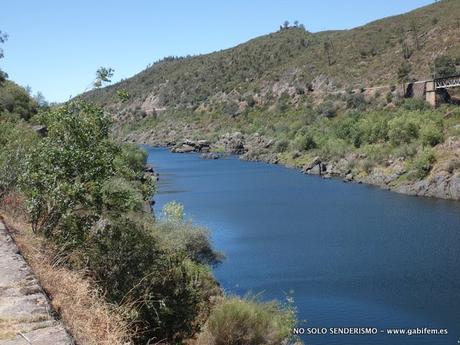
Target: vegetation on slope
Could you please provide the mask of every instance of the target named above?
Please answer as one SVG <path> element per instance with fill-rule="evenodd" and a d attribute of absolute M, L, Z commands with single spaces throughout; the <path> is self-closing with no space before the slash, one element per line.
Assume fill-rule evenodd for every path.
<path fill-rule="evenodd" d="M 117 144 L 109 136 L 110 122 L 100 109 L 84 102 L 73 102 L 60 107 L 38 113 L 33 120 L 47 125 L 48 134 L 41 138 L 23 121 L 4 113 L 0 115 L 0 128 L 2 143 L 0 147 L 0 203 L 6 206 L 14 204 L 15 211 L 24 210 L 35 234 L 40 237 L 45 248 L 53 248 L 58 259 L 55 265 L 71 271 L 84 272 L 101 289 L 106 302 L 119 307 L 125 320 L 133 330 L 133 342 L 139 344 L 151 343 L 178 344 L 198 334 L 205 324 L 217 298 L 223 298 L 217 283 L 213 277 L 209 265 L 220 261 L 220 255 L 212 250 L 206 231 L 183 219 L 182 206 L 175 204 L 167 205 L 162 218 L 155 220 L 145 206 L 154 192 L 154 176 L 144 172 L 146 153 L 134 146 Z M 290 338 L 290 330 L 294 324 L 294 317 L 284 321 L 275 332 L 282 339 Z M 72 328 L 78 339 L 87 339 L 81 334 L 84 330 Z M 260 307 L 240 299 L 241 303 L 250 309 Z M 290 311 L 280 306 L 280 315 Z M 64 313 L 69 313 L 69 303 L 62 303 L 68 307 Z M 52 291 L 56 291 L 57 286 L 51 286 Z"/>
<path fill-rule="evenodd" d="M 170 57 L 158 62 L 135 76 L 114 85 L 85 94 L 84 97 L 104 106 L 121 120 L 151 116 L 165 108 L 218 111 L 224 115 L 236 116 L 259 105 L 273 104 L 286 93 L 292 99 L 320 91 L 333 91 L 380 85 L 398 85 L 402 80 L 424 80 L 432 76 L 435 58 L 445 56 L 458 64 L 460 56 L 458 37 L 460 33 L 460 3 L 455 0 L 444 0 L 403 15 L 387 18 L 350 30 L 311 33 L 300 27 L 291 27 L 257 38 L 233 48 L 209 54 L 182 58 Z M 120 93 L 130 96 L 121 99 Z"/>
<path fill-rule="evenodd" d="M 458 140 L 458 112 L 454 104 L 433 111 L 420 99 L 407 99 L 403 83 L 460 73 L 460 45 L 458 39 L 460 32 L 460 5 L 459 1 L 443 0 L 403 15 L 383 19 L 351 30 L 311 33 L 299 26 L 290 27 L 284 26 L 277 32 L 251 40 L 234 48 L 206 55 L 182 58 L 167 58 L 129 79 L 103 89 L 82 95 L 101 104 L 117 123 L 117 135 L 129 141 L 166 145 L 180 144 L 188 139 L 208 139 L 214 151 L 242 154 L 245 159 L 279 162 L 301 168 L 311 174 L 311 162 L 322 161 L 329 175 L 349 175 L 356 179 L 409 193 L 458 199 L 460 194 L 456 187 L 459 178 L 455 150 Z M 450 103 L 459 104 L 459 95 L 449 88 L 450 95 L 443 95 Z M 228 145 L 236 131 L 243 137 L 236 144 Z M 419 181 L 425 184 L 414 188 Z"/>

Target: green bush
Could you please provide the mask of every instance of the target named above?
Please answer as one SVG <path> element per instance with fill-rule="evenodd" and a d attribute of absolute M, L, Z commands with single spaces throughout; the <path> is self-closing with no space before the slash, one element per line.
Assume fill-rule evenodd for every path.
<path fill-rule="evenodd" d="M 183 221 L 185 216 L 184 211 L 184 206 L 181 204 L 175 201 L 171 201 L 163 206 L 162 212 L 164 217 L 166 220 L 174 222 L 175 221 Z"/>
<path fill-rule="evenodd" d="M 137 343 L 144 344 L 150 339 L 167 340 L 174 344 L 197 333 L 206 318 L 211 304 L 211 297 L 220 293 L 208 267 L 192 262 L 183 252 L 170 250 L 162 244 L 163 240 L 158 236 L 159 232 L 153 229 L 154 225 L 147 222 L 143 224 L 126 217 L 117 217 L 110 219 L 106 219 L 95 227 L 86 241 L 85 250 L 89 268 L 106 292 L 107 298 L 114 303 L 125 303 L 135 305 L 132 315 L 132 323 L 139 326 Z"/>
<path fill-rule="evenodd" d="M 419 134 L 419 125 L 411 118 L 403 115 L 393 119 L 388 123 L 389 127 L 388 136 L 392 144 L 397 145 L 408 143 L 417 138 Z"/>
<path fill-rule="evenodd" d="M 104 182 L 115 175 L 114 159 L 119 151 L 118 147 L 109 140 L 109 121 L 104 116 L 101 110 L 90 105 L 82 103 L 70 103 L 70 104 L 45 114 L 41 118 L 48 128 L 48 136 L 40 140 L 38 144 L 31 150 L 25 159 L 25 169 L 21 181 L 21 188 L 27 200 L 29 214 L 34 231 L 41 231 L 49 236 L 62 219 L 83 208 L 95 214 L 103 208 L 102 197 Z"/>
<path fill-rule="evenodd" d="M 306 151 L 314 149 L 318 146 L 317 145 L 312 135 L 308 134 L 300 134 L 302 135 L 297 135 L 294 141 L 294 148 L 300 151 Z"/>
<path fill-rule="evenodd" d="M 417 154 L 412 163 L 412 169 L 414 173 L 417 178 L 421 179 L 427 176 L 431 170 L 433 163 L 437 160 L 433 149 L 429 148 L 426 148 Z"/>
<path fill-rule="evenodd" d="M 394 149 L 393 154 L 396 158 L 402 157 L 405 159 L 410 158 L 416 155 L 417 154 L 417 150 L 418 144 L 416 143 L 411 143 L 409 144 L 401 144 Z"/>
<path fill-rule="evenodd" d="M 214 251 L 211 245 L 210 236 L 208 230 L 202 227 L 194 225 L 191 221 L 184 220 L 184 208 L 182 204 L 173 201 L 166 204 L 163 208 L 163 217 L 158 220 L 155 228 L 159 235 L 165 242 L 172 251 L 187 253 L 187 257 L 198 263 L 209 265 L 214 265 L 221 262 L 223 256 L 221 253 Z"/>
<path fill-rule="evenodd" d="M 198 341 L 199 345 L 240 345 L 244 344 L 259 345 L 278 345 L 283 344 L 292 338 L 292 330 L 296 323 L 295 311 L 289 307 L 284 307 L 275 302 L 270 302 L 262 303 L 252 298 L 242 299 L 234 297 L 230 297 L 222 300 L 212 311 L 207 322 L 205 331 L 200 337 Z"/>
<path fill-rule="evenodd" d="M 351 94 L 347 95 L 346 100 L 346 105 L 348 109 L 354 109 L 362 111 L 366 108 L 367 103 L 362 93 L 358 94 Z"/>
<path fill-rule="evenodd" d="M 0 115 L 2 112 L 8 116 L 12 116 L 16 115 L 22 119 L 27 120 L 37 113 L 39 106 L 36 101 L 32 98 L 24 88 L 19 86 L 12 82 L 7 80 L 0 85 Z"/>
<path fill-rule="evenodd" d="M 423 145 L 428 146 L 435 146 L 443 141 L 443 134 L 442 127 L 439 126 L 432 122 L 428 122 L 423 125 L 420 132 L 420 136 L 422 140 Z"/>
<path fill-rule="evenodd" d="M 410 111 L 420 111 L 430 109 L 431 107 L 425 100 L 417 98 L 407 98 L 409 99 L 405 99 L 402 105 L 403 108 Z"/>
<path fill-rule="evenodd" d="M 325 101 L 318 106 L 316 110 L 321 115 L 328 118 L 335 117 L 337 114 L 337 108 L 334 104 L 333 102 L 328 100 L 329 101 Z"/>
<path fill-rule="evenodd" d="M 323 143 L 319 147 L 319 155 L 325 159 L 333 159 L 339 157 L 343 157 L 350 149 L 350 145 L 345 141 L 341 139 L 337 139 L 331 138 L 332 139 L 328 139 Z"/>
<path fill-rule="evenodd" d="M 358 126 L 360 134 L 360 139 L 361 143 L 372 144 L 388 140 L 388 121 L 385 117 L 381 116 L 373 116 L 369 115 L 359 120 Z"/>
<path fill-rule="evenodd" d="M 289 147 L 289 141 L 285 139 L 280 139 L 282 140 L 278 140 L 275 145 L 275 151 L 279 153 L 286 152 Z"/>
<path fill-rule="evenodd" d="M 38 138 L 34 132 L 30 130 L 27 126 L 20 122 L 16 123 L 10 121 L 0 122 L 0 199 L 9 192 L 15 190 L 19 179 L 25 168 L 24 156 L 36 143 Z"/>

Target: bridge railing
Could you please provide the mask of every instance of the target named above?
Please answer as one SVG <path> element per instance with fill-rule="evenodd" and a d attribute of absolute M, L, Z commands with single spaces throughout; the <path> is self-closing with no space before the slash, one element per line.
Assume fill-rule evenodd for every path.
<path fill-rule="evenodd" d="M 460 75 L 456 75 L 456 76 L 447 77 L 443 78 L 438 78 L 434 80 L 435 88 L 437 89 L 450 88 L 455 87 L 459 87 L 460 85 Z"/>

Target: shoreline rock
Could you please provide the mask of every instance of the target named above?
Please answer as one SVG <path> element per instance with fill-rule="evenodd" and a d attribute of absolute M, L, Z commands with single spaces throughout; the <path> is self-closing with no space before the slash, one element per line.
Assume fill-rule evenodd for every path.
<path fill-rule="evenodd" d="M 319 176 L 325 178 L 339 177 L 345 182 L 363 183 L 402 194 L 460 201 L 460 172 L 458 168 L 443 167 L 441 163 L 435 166 L 428 176 L 422 180 L 400 180 L 401 176 L 407 173 L 405 159 L 402 157 L 389 159 L 384 165 L 373 167 L 370 171 L 357 175 L 353 174 L 350 168 L 367 157 L 356 153 L 352 152 L 336 161 L 322 161 L 320 157 L 316 157 L 310 162 L 301 167 L 300 171 L 306 174 Z M 269 149 L 274 142 L 256 133 L 246 136 L 239 132 L 225 133 L 219 138 L 212 142 L 205 140 L 173 140 L 167 136 L 163 139 L 149 137 L 144 133 L 131 133 L 125 140 L 157 146 L 165 146 L 170 147 L 171 152 L 186 153 L 190 152 L 201 153 L 202 159 L 216 159 L 212 151 L 217 150 L 226 154 L 233 154 L 238 155 L 240 159 L 251 161 L 260 161 L 272 164 L 278 164 L 283 163 L 280 159 L 278 154 Z M 460 146 L 460 140 L 456 138 L 449 138 L 438 148 L 444 153 L 449 152 L 451 156 L 458 157 Z M 289 168 L 299 169 L 299 167 L 285 164 Z M 455 161 L 460 163 L 460 157 Z M 449 165 L 447 160 L 443 165 Z"/>

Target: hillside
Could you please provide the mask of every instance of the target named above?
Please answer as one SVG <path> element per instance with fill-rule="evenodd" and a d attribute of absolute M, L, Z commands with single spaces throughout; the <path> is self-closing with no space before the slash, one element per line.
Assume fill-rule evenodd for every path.
<path fill-rule="evenodd" d="M 458 60 L 460 56 L 460 2 L 456 0 L 444 0 L 402 15 L 386 18 L 350 30 L 310 33 L 299 27 L 290 27 L 249 41 L 233 48 L 205 55 L 181 58 L 166 58 L 129 79 L 108 87 L 87 93 L 84 97 L 97 102 L 116 112 L 119 119 L 130 119 L 148 116 L 166 108 L 210 110 L 235 116 L 255 106 L 274 103 L 281 95 L 288 94 L 296 103 L 298 98 L 323 91 L 332 91 L 398 83 L 398 68 L 406 62 L 410 65 L 409 79 L 422 80 L 430 77 L 433 63 L 436 57 L 446 55 Z"/>
<path fill-rule="evenodd" d="M 207 158 L 215 158 L 224 153 L 235 153 L 248 160 L 260 160 L 295 167 L 309 174 L 318 174 L 324 177 L 341 176 L 347 180 L 372 184 L 404 193 L 460 200 L 460 114 L 458 89 L 449 89 L 450 102 L 434 110 L 421 99 L 406 98 L 402 86 L 403 82 L 430 79 L 434 68 L 437 75 L 458 73 L 460 53 L 460 0 L 444 0 L 403 15 L 383 19 L 351 30 L 308 33 L 301 27 L 286 28 L 227 50 L 195 57 L 165 59 L 131 78 L 114 85 L 87 93 L 81 96 L 102 105 L 115 121 L 117 137 L 129 142 L 172 146 L 175 152 L 200 152 Z"/>

